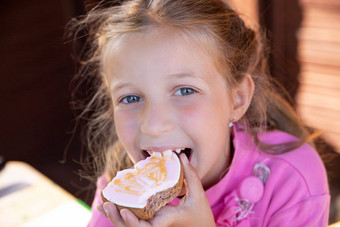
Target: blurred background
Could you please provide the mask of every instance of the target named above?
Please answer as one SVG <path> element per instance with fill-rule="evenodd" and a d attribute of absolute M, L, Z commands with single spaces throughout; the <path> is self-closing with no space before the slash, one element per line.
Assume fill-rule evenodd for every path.
<path fill-rule="evenodd" d="M 72 43 L 64 39 L 65 26 L 72 18 L 83 14 L 98 2 L 94 0 L 24 0 L 0 0 L 0 70 L 1 74 L 0 87 L 0 155 L 7 160 L 17 160 L 27 162 L 71 193 L 89 204 L 91 203 L 95 187 L 93 183 L 80 177 L 79 172 L 82 167 L 79 162 L 82 148 L 78 130 L 74 131 L 76 117 L 72 112 L 70 104 L 70 83 L 75 72 L 76 64 L 71 57 Z M 228 2 L 240 12 L 249 26 L 256 28 L 258 24 L 265 30 L 271 47 L 270 64 L 273 77 L 280 81 L 294 99 L 293 104 L 307 125 L 322 132 L 319 144 L 328 158 L 326 163 L 332 197 L 330 223 L 340 220 L 340 134 L 340 0 L 235 0 Z"/>

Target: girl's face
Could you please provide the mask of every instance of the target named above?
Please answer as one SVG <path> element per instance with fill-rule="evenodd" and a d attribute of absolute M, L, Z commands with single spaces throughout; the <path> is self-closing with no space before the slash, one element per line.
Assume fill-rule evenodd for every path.
<path fill-rule="evenodd" d="M 230 131 L 228 125 L 229 121 L 233 118 L 233 105 L 224 79 L 218 72 L 213 60 L 200 48 L 196 45 L 167 34 L 155 34 L 139 38 L 125 38 L 117 45 L 107 63 L 107 72 L 112 94 L 114 106 L 114 119 L 118 138 L 134 163 L 146 158 L 153 152 L 162 152 L 169 149 L 173 150 L 187 148 L 190 163 L 196 168 L 201 179 L 203 186 L 207 188 L 217 183 L 229 164 Z"/>

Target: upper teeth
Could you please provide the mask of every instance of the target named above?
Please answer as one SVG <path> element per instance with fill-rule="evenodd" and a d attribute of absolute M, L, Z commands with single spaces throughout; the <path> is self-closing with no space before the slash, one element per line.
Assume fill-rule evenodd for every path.
<path fill-rule="evenodd" d="M 161 158 L 162 156 L 167 157 L 171 157 L 173 151 L 174 152 L 175 152 L 179 154 L 182 150 L 183 150 L 185 149 L 178 148 L 174 150 L 174 151 L 170 149 L 166 150 L 165 151 L 161 153 L 162 152 L 152 152 L 151 155 L 155 157 Z"/>
<path fill-rule="evenodd" d="M 172 154 L 172 150 L 167 150 L 165 151 L 164 151 L 163 155 L 165 156 L 163 157 L 169 158 L 167 157 L 171 157 Z"/>
<path fill-rule="evenodd" d="M 153 151 L 152 156 L 160 158 L 162 157 L 162 153 L 158 152 L 154 152 Z"/>

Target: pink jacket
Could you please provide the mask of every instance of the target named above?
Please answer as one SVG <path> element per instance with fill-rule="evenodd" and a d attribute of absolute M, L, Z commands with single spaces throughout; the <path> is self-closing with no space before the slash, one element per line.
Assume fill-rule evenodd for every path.
<path fill-rule="evenodd" d="M 327 226 L 328 220 L 330 198 L 325 168 L 317 152 L 310 146 L 306 144 L 291 152 L 278 155 L 268 155 L 258 150 L 248 135 L 235 125 L 233 135 L 233 141 L 235 152 L 229 171 L 217 184 L 207 190 L 206 194 L 215 218 L 216 226 Z M 107 183 L 104 177 L 98 179 L 97 189 L 92 207 L 93 216 L 88 226 L 113 226 L 107 219 L 96 210 L 97 204 L 101 203 L 100 191 L 105 187 Z M 274 131 L 258 135 L 261 141 L 272 144 L 287 142 L 297 140 L 293 136 L 279 131 Z M 177 198 L 169 205 L 178 203 Z"/>

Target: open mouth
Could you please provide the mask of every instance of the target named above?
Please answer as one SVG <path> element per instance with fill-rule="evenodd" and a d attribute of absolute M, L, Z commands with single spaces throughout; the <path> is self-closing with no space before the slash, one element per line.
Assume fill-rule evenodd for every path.
<path fill-rule="evenodd" d="M 192 153 L 192 149 L 190 148 L 185 148 L 183 149 L 177 149 L 170 151 L 172 150 L 163 151 L 165 152 L 155 152 L 143 150 L 142 152 L 144 157 L 146 158 L 150 156 L 152 155 L 150 154 L 153 154 L 157 156 L 158 155 L 163 155 L 160 153 L 165 153 L 169 151 L 176 153 L 178 156 L 180 153 L 184 153 L 187 157 L 190 162 L 191 155 Z M 157 154 L 158 153 L 160 154 Z"/>

